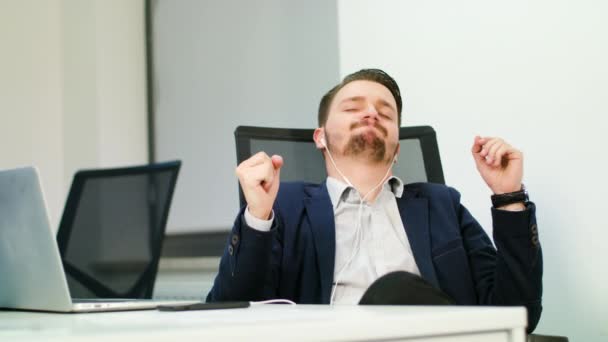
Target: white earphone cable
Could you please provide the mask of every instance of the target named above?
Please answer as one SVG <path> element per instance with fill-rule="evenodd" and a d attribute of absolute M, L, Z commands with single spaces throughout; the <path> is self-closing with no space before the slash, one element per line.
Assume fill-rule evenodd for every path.
<path fill-rule="evenodd" d="M 335 281 L 332 287 L 332 291 L 330 297 L 330 305 L 334 304 L 335 291 L 339 283 L 340 278 L 343 272 L 350 264 L 358 252 L 362 242 L 361 223 L 363 206 L 365 199 L 379 187 L 384 184 L 384 182 L 392 168 L 392 162 L 389 166 L 385 174 L 377 185 L 370 190 L 363 196 L 358 192 L 356 188 L 340 170 L 337 166 L 329 149 L 325 143 L 325 139 L 323 137 L 321 141 L 327 152 L 331 162 L 336 170 L 348 185 L 355 189 L 360 198 L 360 201 L 358 211 L 358 218 L 356 222 L 355 233 L 356 244 L 348 260 L 339 271 Z M 394 159 L 396 159 L 395 155 Z"/>

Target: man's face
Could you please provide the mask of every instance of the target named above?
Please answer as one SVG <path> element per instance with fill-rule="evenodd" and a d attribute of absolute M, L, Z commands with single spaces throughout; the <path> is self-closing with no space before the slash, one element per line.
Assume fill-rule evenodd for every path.
<path fill-rule="evenodd" d="M 384 86 L 376 82 L 360 80 L 351 82 L 342 88 L 335 96 L 330 106 L 328 118 L 325 127 L 326 140 L 331 153 L 338 153 L 345 156 L 362 157 L 374 162 L 388 162 L 392 160 L 397 150 L 399 129 L 396 101 L 390 91 Z"/>

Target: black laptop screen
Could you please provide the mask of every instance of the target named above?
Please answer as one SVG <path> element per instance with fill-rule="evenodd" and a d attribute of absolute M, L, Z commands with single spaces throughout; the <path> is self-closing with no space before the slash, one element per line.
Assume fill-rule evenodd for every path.
<path fill-rule="evenodd" d="M 76 174 L 58 232 L 58 242 L 72 298 L 151 298 L 168 214 L 179 165 L 172 165 L 172 167 L 142 167 L 106 170 L 83 171 Z"/>

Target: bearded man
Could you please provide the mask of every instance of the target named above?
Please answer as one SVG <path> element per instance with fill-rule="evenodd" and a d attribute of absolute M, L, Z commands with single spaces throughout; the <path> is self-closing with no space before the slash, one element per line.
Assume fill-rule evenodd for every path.
<path fill-rule="evenodd" d="M 219 272 L 206 301 L 252 301 L 279 298 L 307 304 L 357 304 L 369 286 L 378 278 L 393 271 L 406 271 L 420 277 L 460 305 L 526 305 L 529 318 L 528 331 L 532 331 L 540 318 L 542 289 L 542 253 L 538 242 L 534 204 L 528 201 L 522 185 L 523 154 L 501 139 L 492 137 L 474 137 L 471 151 L 479 173 L 492 192 L 492 209 L 494 245 L 482 228 L 460 201 L 460 194 L 449 186 L 427 183 L 405 184 L 391 172 L 399 150 L 399 128 L 401 124 L 402 100 L 398 85 L 389 75 L 379 69 L 364 69 L 350 75 L 324 95 L 319 105 L 318 126 L 313 137 L 317 148 L 323 153 L 328 176 L 322 184 L 280 182 L 281 157 L 261 152 L 242 162 L 235 170 L 247 203 L 238 214 L 220 264 Z"/>

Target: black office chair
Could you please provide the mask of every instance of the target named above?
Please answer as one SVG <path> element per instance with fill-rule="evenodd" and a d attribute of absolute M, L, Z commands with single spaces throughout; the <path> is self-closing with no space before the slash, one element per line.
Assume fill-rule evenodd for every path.
<path fill-rule="evenodd" d="M 73 298 L 152 298 L 154 285 L 159 262 L 168 214 L 181 162 L 174 161 L 165 163 L 123 168 L 80 171 L 75 175 L 61 221 L 57 237 L 58 244 L 67 278 L 70 291 Z"/>
<path fill-rule="evenodd" d="M 527 342 L 568 342 L 569 340 L 567 337 L 559 336 L 542 335 L 536 334 L 529 334 L 527 340 Z"/>
<path fill-rule="evenodd" d="M 297 129 L 238 126 L 235 131 L 237 155 L 237 162 L 240 163 L 259 151 L 264 151 L 270 155 L 275 154 L 281 155 L 285 161 L 281 171 L 281 181 L 304 181 L 320 183 L 327 177 L 322 153 L 316 149 L 313 139 L 314 129 Z M 399 162 L 393 168 L 394 174 L 402 179 L 405 183 L 422 182 L 445 183 L 442 168 L 435 132 L 431 126 L 414 126 L 410 127 L 401 127 L 399 132 L 400 148 Z M 240 203 L 242 207 L 245 203 L 243 195 L 239 186 Z"/>

